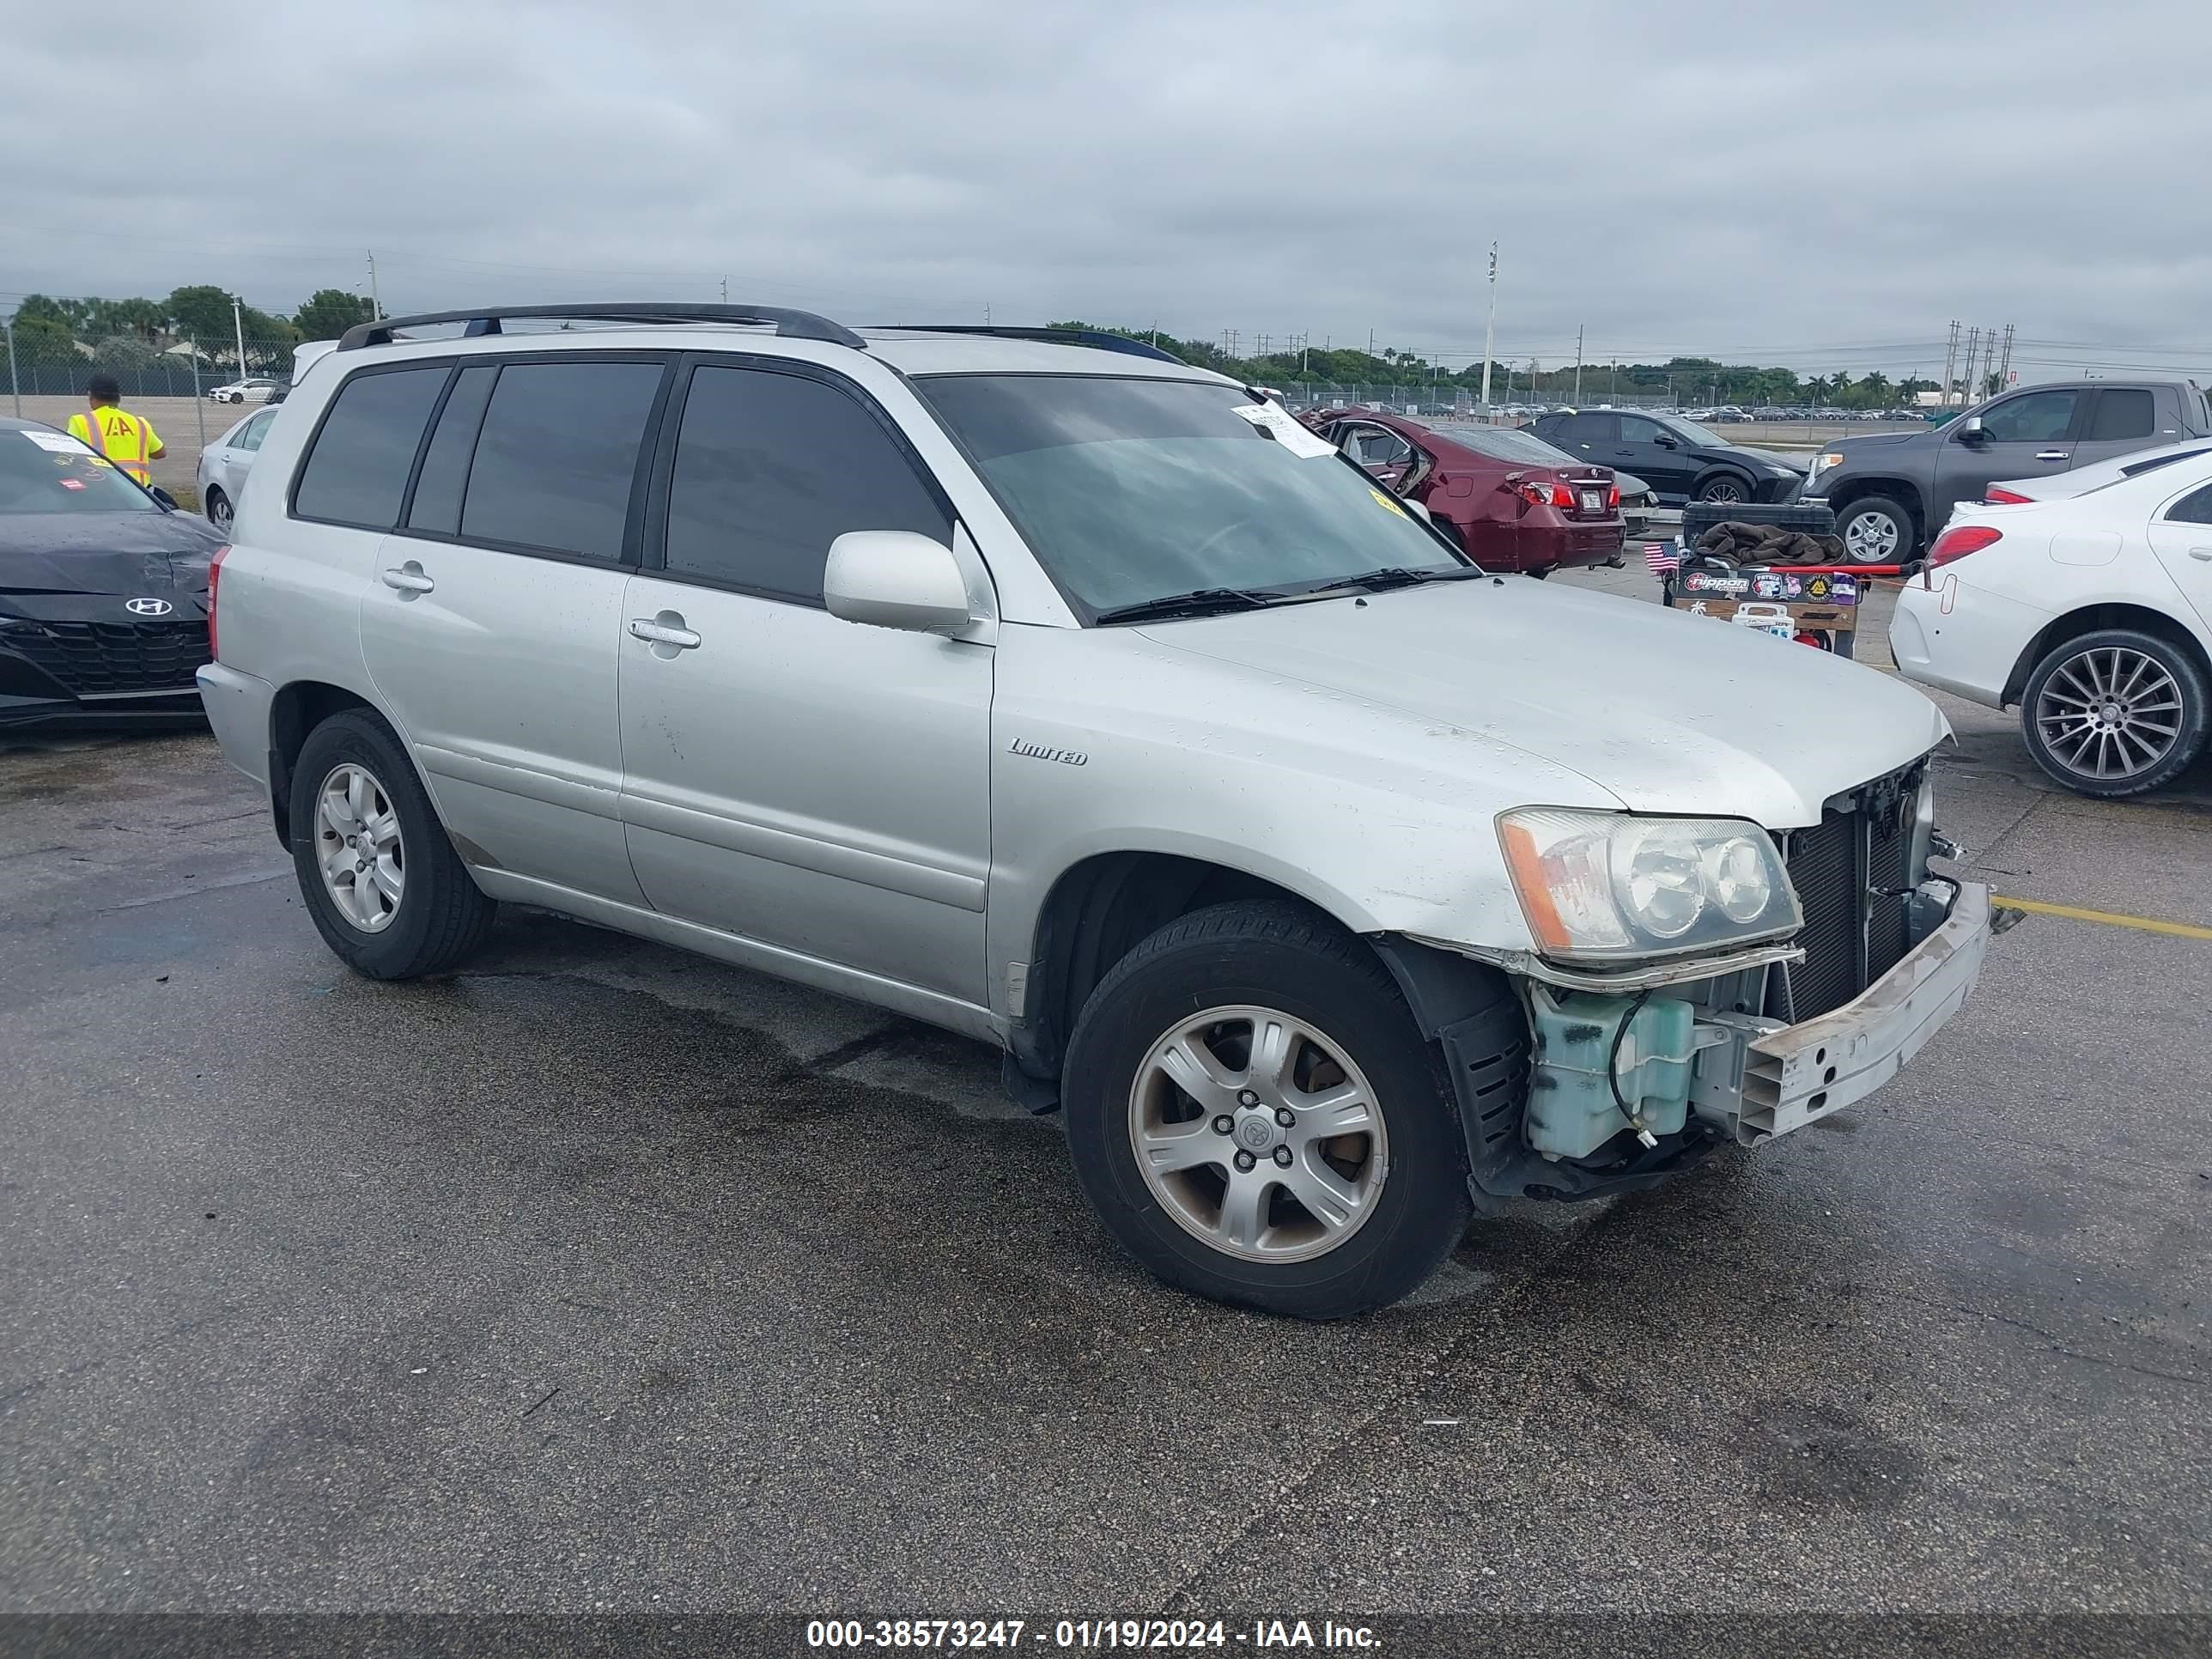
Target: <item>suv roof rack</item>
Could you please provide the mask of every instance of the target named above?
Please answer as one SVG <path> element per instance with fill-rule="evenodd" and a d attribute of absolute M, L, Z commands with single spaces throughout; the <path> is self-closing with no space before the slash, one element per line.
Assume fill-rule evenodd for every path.
<path fill-rule="evenodd" d="M 880 330 L 963 335 L 1031 340 L 1042 343 L 1079 345 L 1194 367 L 1184 360 L 1155 345 L 1098 330 L 1006 325 L 869 325 Z"/>
<path fill-rule="evenodd" d="M 702 323 L 773 325 L 778 336 L 820 341 L 866 349 L 866 342 L 850 329 L 818 314 L 801 310 L 765 306 L 681 303 L 603 303 L 495 307 L 385 318 L 347 329 L 337 344 L 340 351 L 391 343 L 396 331 L 456 322 L 465 324 L 464 337 L 500 334 L 502 319 L 581 320 L 680 325 Z"/>

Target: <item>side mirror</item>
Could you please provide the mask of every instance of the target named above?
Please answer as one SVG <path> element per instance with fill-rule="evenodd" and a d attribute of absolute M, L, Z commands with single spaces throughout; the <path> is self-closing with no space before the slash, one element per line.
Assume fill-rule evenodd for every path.
<path fill-rule="evenodd" d="M 1656 441 L 1658 446 L 1670 450 L 1679 448 L 1679 441 L 1670 435 L 1662 434 Z"/>
<path fill-rule="evenodd" d="M 1972 444 L 1985 441 L 1987 434 L 1982 417 L 1976 416 L 1970 416 L 1964 418 L 1960 424 L 1959 435 L 1961 441 Z"/>
<path fill-rule="evenodd" d="M 149 486 L 149 492 L 161 506 L 172 510 L 179 510 L 179 504 L 173 496 L 160 486 Z"/>
<path fill-rule="evenodd" d="M 846 621 L 909 631 L 952 633 L 967 628 L 973 619 L 963 573 L 950 547 L 927 536 L 908 531 L 864 531 L 842 533 L 831 543 L 823 574 L 824 605 L 831 614 Z"/>
<path fill-rule="evenodd" d="M 1417 517 L 1425 523 L 1433 523 L 1432 514 L 1424 503 L 1410 498 L 1400 498 L 1400 504 L 1405 510 Z"/>

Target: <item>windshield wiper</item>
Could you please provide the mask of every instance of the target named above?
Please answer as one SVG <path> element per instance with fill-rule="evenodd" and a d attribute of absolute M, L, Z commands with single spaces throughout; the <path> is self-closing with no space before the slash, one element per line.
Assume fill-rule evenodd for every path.
<path fill-rule="evenodd" d="M 1316 588 L 1303 590 L 1305 594 L 1328 592 L 1355 587 L 1377 592 L 1436 581 L 1467 580 L 1487 574 L 1474 566 L 1454 566 L 1419 569 L 1399 567 L 1384 567 L 1360 574 L 1337 579 Z"/>
<path fill-rule="evenodd" d="M 1095 614 L 1094 622 L 1099 623 L 1200 615 L 1261 608 L 1281 600 L 1283 594 L 1225 587 L 1209 587 L 1108 608 Z"/>

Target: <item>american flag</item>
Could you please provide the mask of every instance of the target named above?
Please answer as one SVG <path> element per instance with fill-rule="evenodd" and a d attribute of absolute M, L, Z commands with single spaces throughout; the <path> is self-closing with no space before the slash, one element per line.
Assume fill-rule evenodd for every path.
<path fill-rule="evenodd" d="M 1644 547 L 1645 562 L 1650 571 L 1654 576 L 1663 576 L 1679 570 L 1680 563 L 1680 555 L 1672 543 L 1645 543 Z"/>

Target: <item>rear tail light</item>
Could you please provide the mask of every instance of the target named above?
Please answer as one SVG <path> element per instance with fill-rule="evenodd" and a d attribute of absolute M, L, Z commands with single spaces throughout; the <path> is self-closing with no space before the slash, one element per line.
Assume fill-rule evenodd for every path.
<path fill-rule="evenodd" d="M 1614 485 L 1609 488 L 1607 501 L 1607 508 L 1618 508 L 1621 501 L 1621 493 L 1618 486 Z"/>
<path fill-rule="evenodd" d="M 1994 527 L 1974 525 L 1950 526 L 1941 533 L 1930 549 L 1928 562 L 1930 569 L 1950 563 L 1987 547 L 2002 539 L 2002 532 Z"/>
<path fill-rule="evenodd" d="M 217 603 L 221 568 L 232 546 L 227 544 L 216 549 L 211 557 L 209 571 L 207 617 L 210 657 L 219 659 L 216 630 L 217 620 Z"/>
<path fill-rule="evenodd" d="M 1990 485 L 1983 498 L 1985 504 L 2028 504 L 2034 499 L 1997 485 Z"/>
<path fill-rule="evenodd" d="M 1524 480 L 1515 486 L 1516 492 L 1531 506 L 1572 508 L 1575 500 L 1573 493 L 1565 484 Z"/>

